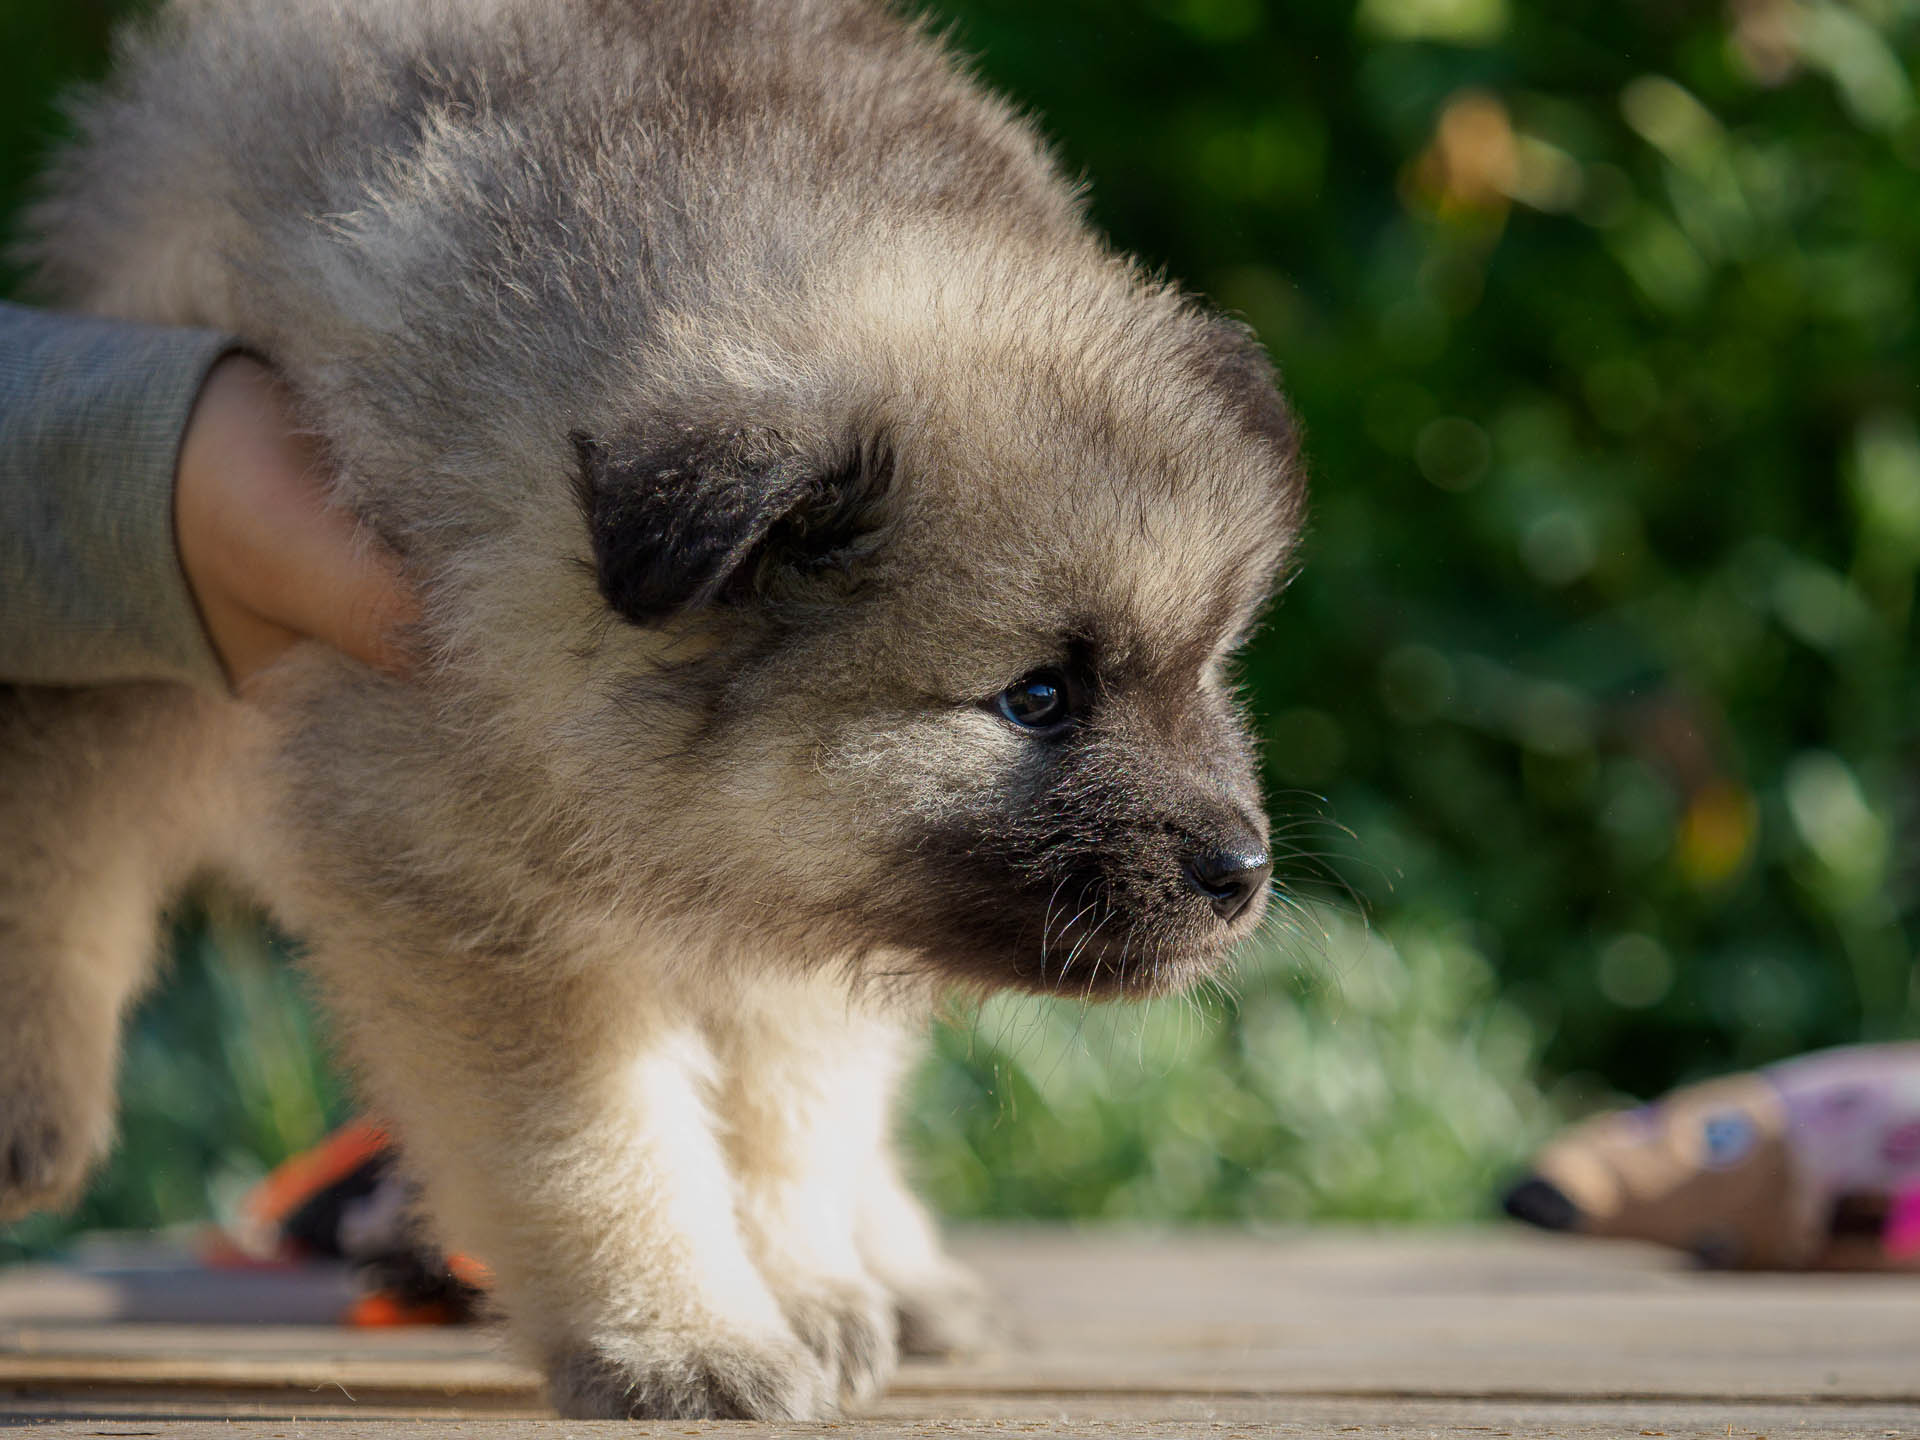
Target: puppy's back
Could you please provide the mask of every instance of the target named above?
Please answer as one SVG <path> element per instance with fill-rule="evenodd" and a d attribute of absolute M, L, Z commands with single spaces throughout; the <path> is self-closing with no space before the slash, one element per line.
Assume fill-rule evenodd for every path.
<path fill-rule="evenodd" d="M 290 6 L 278 0 L 180 0 L 124 39 L 113 81 L 77 106 L 79 136 L 53 167 L 19 245 L 44 299 L 133 318 L 229 328 L 289 372 L 343 472 L 342 498 L 399 543 L 413 530 L 444 532 L 450 509 L 488 503 L 469 463 L 458 507 L 423 479 L 417 511 L 361 476 L 430 476 L 446 456 L 482 456 L 503 473 L 553 469 L 569 423 L 626 408 L 674 358 L 660 350 L 691 315 L 706 352 L 724 349 L 728 324 L 750 332 L 852 256 L 886 250 L 904 229 L 938 230 L 943 253 L 1094 248 L 1077 201 L 1030 128 L 917 28 L 862 0 L 359 0 Z"/>
<path fill-rule="evenodd" d="M 487 281 L 577 280 L 591 270 L 658 290 L 763 282 L 848 228 L 911 224 L 945 215 L 1056 241 L 1080 230 L 1079 204 L 1027 124 L 967 78 L 936 40 L 867 0 L 349 0 L 321 7 L 260 0 L 180 0 L 123 36 L 112 80 L 74 105 L 79 135 L 54 161 L 17 244 L 41 296 L 58 303 L 159 321 L 225 324 L 296 351 L 309 318 L 250 308 L 292 280 L 350 310 L 352 281 L 425 295 Z M 480 275 L 448 274 L 437 262 L 458 259 Z"/>

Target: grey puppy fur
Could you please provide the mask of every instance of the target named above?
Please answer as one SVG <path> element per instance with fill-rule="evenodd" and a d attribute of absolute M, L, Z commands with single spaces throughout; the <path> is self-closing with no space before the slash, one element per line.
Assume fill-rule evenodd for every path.
<path fill-rule="evenodd" d="M 0 735 L 0 1210 L 66 1201 L 110 1141 L 117 1027 L 154 963 L 156 915 L 202 873 L 245 888 L 297 935 L 370 1105 L 395 1128 L 438 1237 L 489 1262 L 512 1331 L 568 1415 L 819 1418 L 883 1385 L 899 1342 L 937 1351 L 977 1336 L 979 1290 L 944 1254 L 888 1151 L 889 1093 L 942 985 L 1137 996 L 1202 974 L 1259 920 L 1268 872 L 1256 771 L 1225 671 L 1298 535 L 1303 492 L 1292 424 L 1252 339 L 1105 247 L 1031 127 L 970 79 L 923 27 L 857 0 L 180 0 L 128 39 L 30 218 L 26 246 L 47 299 L 98 313 L 227 327 L 283 370 L 335 468 L 334 497 L 399 554 L 425 599 L 420 674 L 398 682 L 306 645 L 240 704 L 159 686 L 4 692 Z"/>

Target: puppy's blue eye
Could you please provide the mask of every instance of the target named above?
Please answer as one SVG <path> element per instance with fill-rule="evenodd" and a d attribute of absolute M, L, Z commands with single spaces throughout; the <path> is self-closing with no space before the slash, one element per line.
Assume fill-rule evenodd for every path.
<path fill-rule="evenodd" d="M 1066 679 L 1057 671 L 1045 670 L 1030 674 L 1000 693 L 995 700 L 996 708 L 1003 717 L 1020 728 L 1039 731 L 1056 729 L 1071 719 Z"/>

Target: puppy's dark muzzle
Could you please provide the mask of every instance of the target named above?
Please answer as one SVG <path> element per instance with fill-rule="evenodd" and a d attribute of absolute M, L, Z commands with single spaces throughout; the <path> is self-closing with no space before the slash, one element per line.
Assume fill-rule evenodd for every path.
<path fill-rule="evenodd" d="M 1182 857 L 1182 870 L 1189 888 L 1208 898 L 1216 914 L 1229 923 L 1243 913 L 1258 895 L 1271 877 L 1272 861 L 1265 848 L 1255 845 L 1237 845 L 1225 848 L 1204 850 Z"/>

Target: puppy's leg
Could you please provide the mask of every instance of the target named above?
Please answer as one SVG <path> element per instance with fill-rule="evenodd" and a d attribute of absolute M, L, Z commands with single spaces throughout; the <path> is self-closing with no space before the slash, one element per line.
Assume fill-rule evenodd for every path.
<path fill-rule="evenodd" d="M 807 981 L 765 981 L 712 1011 L 707 1022 L 724 1069 L 719 1111 L 739 1185 L 741 1212 L 751 1250 L 797 1332 L 834 1371 L 843 1395 L 854 1402 L 871 1398 L 884 1385 L 898 1358 L 893 1297 L 864 1262 L 857 1242 L 856 1218 L 876 1150 L 884 1145 L 902 1035 L 895 1022 L 854 1003 L 842 978 Z"/>
<path fill-rule="evenodd" d="M 996 1334 L 988 1291 L 975 1275 L 949 1257 L 941 1246 L 937 1225 L 903 1179 L 893 1140 L 893 1109 L 903 1076 L 923 1041 L 926 1008 L 903 1007 L 886 1017 L 869 1021 L 848 1047 L 860 1046 L 861 1065 L 856 1093 L 849 1095 L 845 1115 L 854 1121 L 848 1133 L 854 1243 L 863 1268 L 892 1298 L 900 1351 L 915 1356 L 944 1356 L 986 1349 Z"/>
<path fill-rule="evenodd" d="M 201 861 L 211 801 L 219 716 L 235 708 L 195 697 L 178 686 L 122 686 L 88 691 L 0 690 L 0 1219 L 70 1202 L 112 1140 L 120 1022 L 154 967 L 160 909 Z"/>
<path fill-rule="evenodd" d="M 937 1357 L 977 1352 L 990 1347 L 998 1333 L 987 1288 L 973 1273 L 950 1258 L 942 1247 L 934 1221 L 903 1180 L 891 1145 L 884 1139 L 871 1153 L 861 1183 L 856 1223 L 858 1247 L 869 1270 L 892 1294 L 897 1311 L 901 1349 L 908 1355 Z"/>
<path fill-rule="evenodd" d="M 418 945 L 349 934 L 344 924 L 309 956 L 349 1034 L 380 1113 L 393 1122 L 443 1242 L 486 1261 L 517 1337 L 548 1370 L 555 1407 L 571 1417 L 813 1419 L 832 1413 L 834 1397 L 823 1368 L 796 1338 L 742 1244 L 729 1173 L 707 1109 L 713 1061 L 704 1039 L 660 994 L 642 989 L 630 966 L 506 956 L 481 947 L 425 954 Z"/>

